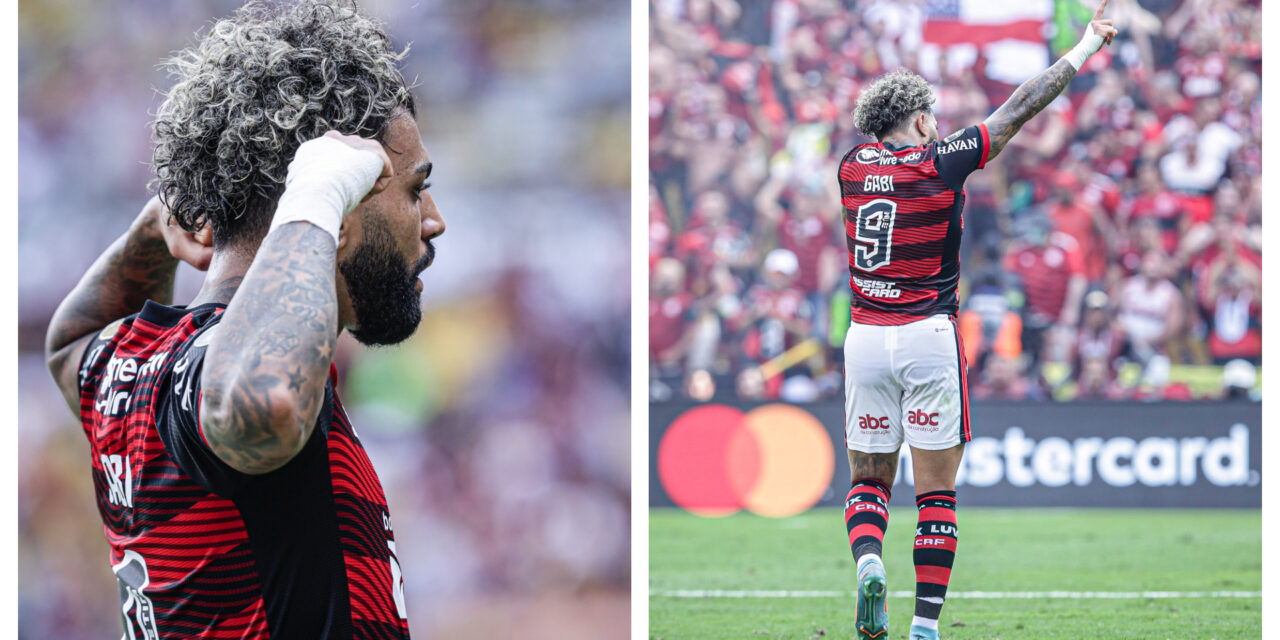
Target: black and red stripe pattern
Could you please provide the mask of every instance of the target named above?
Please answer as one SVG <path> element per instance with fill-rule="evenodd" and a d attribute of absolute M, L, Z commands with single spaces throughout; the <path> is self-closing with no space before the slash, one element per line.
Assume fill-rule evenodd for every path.
<path fill-rule="evenodd" d="M 352 594 L 350 605 L 354 638 L 408 638 L 407 618 L 402 617 L 404 603 L 400 570 L 394 551 L 394 537 L 387 514 L 387 506 L 379 478 L 357 437 L 340 402 L 335 395 L 333 419 L 328 435 L 328 453 L 332 477 L 334 503 L 336 508 L 339 540 L 344 556 L 347 582 Z M 336 367 L 331 367 L 331 383 L 337 383 Z"/>
<path fill-rule="evenodd" d="M 95 492 L 119 592 L 126 638 L 409 638 L 387 504 L 380 483 L 332 389 L 332 375 L 314 434 L 294 460 L 274 472 L 252 477 L 238 473 L 216 458 L 203 440 L 198 426 L 199 378 L 205 347 L 202 338 L 216 326 L 223 307 L 209 304 L 189 310 L 148 303 L 141 313 L 105 330 L 87 348 L 80 372 L 82 425 L 90 446 Z"/>
<path fill-rule="evenodd" d="M 175 348 L 198 330 L 192 318 L 169 327 L 136 317 L 125 320 L 115 332 L 105 333 L 91 344 L 81 370 L 81 422 L 91 447 L 91 464 L 97 502 L 118 582 L 127 637 L 170 637 L 237 638 L 262 637 L 267 631 L 263 601 L 247 534 L 233 501 L 211 494 L 183 472 L 168 454 L 152 423 L 160 369 L 171 366 Z"/>
<path fill-rule="evenodd" d="M 915 616 L 937 620 L 945 599 L 957 546 L 956 491 L 935 491 L 917 495 L 918 523 L 913 552 L 916 575 L 916 597 Z"/>
<path fill-rule="evenodd" d="M 868 553 L 877 555 L 881 554 L 889 514 L 888 507 L 890 496 L 890 489 L 875 479 L 866 478 L 855 481 L 846 499 L 845 512 L 846 526 L 849 538 L 850 547 L 856 561 Z"/>
<path fill-rule="evenodd" d="M 839 171 L 849 262 L 853 322 L 875 325 L 903 325 L 938 314 L 955 314 L 958 309 L 956 290 L 959 279 L 959 247 L 963 229 L 964 179 L 974 170 L 983 167 L 989 144 L 985 127 L 978 124 L 942 141 L 912 148 L 898 148 L 882 143 L 857 145 L 844 156 Z"/>

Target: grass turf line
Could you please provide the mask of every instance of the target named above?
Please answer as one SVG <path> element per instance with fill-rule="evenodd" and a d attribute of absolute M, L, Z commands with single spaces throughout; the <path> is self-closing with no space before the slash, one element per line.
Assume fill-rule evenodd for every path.
<path fill-rule="evenodd" d="M 1261 591 L 1261 515 L 1259 511 L 963 508 L 959 510 L 959 547 L 950 588 L 959 591 Z M 792 518 L 776 520 L 744 514 L 718 519 L 700 518 L 675 509 L 651 509 L 649 551 L 651 590 L 853 590 L 853 565 L 840 509 L 822 508 Z M 1261 637 L 1261 598 L 1140 598 L 1136 599 L 956 599 L 946 602 L 939 627 L 944 640 L 1098 637 L 1144 639 L 1188 638 L 1253 639 Z M 736 638 L 814 639 L 852 637 L 853 598 L 679 598 L 649 597 L 650 638 L 666 640 Z M 915 509 L 893 509 L 883 550 L 891 593 L 915 588 L 911 549 L 916 519 Z M 891 640 L 906 638 L 914 605 L 910 598 L 890 597 Z"/>

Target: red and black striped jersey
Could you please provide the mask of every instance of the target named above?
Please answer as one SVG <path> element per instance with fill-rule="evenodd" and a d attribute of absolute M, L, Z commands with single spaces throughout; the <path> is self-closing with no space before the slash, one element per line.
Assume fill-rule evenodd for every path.
<path fill-rule="evenodd" d="M 207 345 L 217 330 L 223 305 L 208 304 L 185 310 L 148 301 L 141 312 L 107 327 L 88 345 L 79 370 L 81 422 L 90 445 L 94 487 L 118 585 L 125 638 L 255 638 L 408 639 L 401 577 L 387 505 L 380 482 L 335 393 L 336 368 L 331 366 L 323 406 L 312 434 L 302 451 L 283 467 L 263 475 L 246 475 L 226 465 L 210 450 L 198 420 L 202 366 Z"/>
<path fill-rule="evenodd" d="M 963 229 L 964 181 L 972 171 L 983 167 L 989 150 L 989 138 L 985 125 L 979 124 L 955 133 L 941 141 L 910 148 L 898 148 L 882 143 L 858 144 L 840 162 L 839 176 L 848 248 L 853 322 L 875 325 L 902 325 L 938 314 L 956 315 L 958 307 L 956 292 L 959 278 L 960 242 Z"/>

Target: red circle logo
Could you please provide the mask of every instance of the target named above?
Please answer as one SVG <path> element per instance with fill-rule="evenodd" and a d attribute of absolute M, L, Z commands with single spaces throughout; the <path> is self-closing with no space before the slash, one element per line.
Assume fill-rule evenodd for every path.
<path fill-rule="evenodd" d="M 660 482 L 675 504 L 695 514 L 710 517 L 726 516 L 743 509 L 768 517 L 784 517 L 801 513 L 816 504 L 830 484 L 834 470 L 834 450 L 829 435 L 817 419 L 804 410 L 785 404 L 764 405 L 745 413 L 738 409 L 720 404 L 707 404 L 685 411 L 669 426 L 658 448 L 657 463 Z"/>

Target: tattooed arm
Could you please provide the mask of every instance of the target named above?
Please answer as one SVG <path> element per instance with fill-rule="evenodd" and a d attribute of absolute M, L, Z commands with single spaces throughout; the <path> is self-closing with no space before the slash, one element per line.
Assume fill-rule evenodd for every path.
<path fill-rule="evenodd" d="M 987 161 L 994 159 L 1023 125 L 1055 99 L 1067 86 L 1084 60 L 1104 44 L 1109 44 L 1118 32 L 1112 25 L 1112 21 L 1101 17 L 1108 0 L 1104 0 L 1096 11 L 1080 45 L 1054 64 L 1050 68 L 1025 82 L 984 122 L 990 138 Z"/>
<path fill-rule="evenodd" d="M 353 166 L 348 155 L 324 156 L 317 162 L 300 165 L 303 149 L 290 166 L 286 189 L 276 213 L 276 224 L 264 239 L 211 340 L 204 359 L 201 385 L 200 424 L 211 451 L 225 463 L 244 474 L 264 474 L 285 465 L 308 441 L 324 401 L 326 380 L 339 330 L 336 282 L 337 224 L 375 185 L 379 169 L 390 176 L 390 162 L 379 142 L 330 133 L 349 147 L 377 153 L 380 161 L 370 174 L 367 153 L 364 166 Z M 280 225 L 299 211 L 333 223 L 327 226 L 303 217 Z"/>
<path fill-rule="evenodd" d="M 212 451 L 227 464 L 244 473 L 266 473 L 288 462 L 304 446 L 323 403 L 325 382 L 338 332 L 338 317 L 335 283 L 336 246 L 328 233 L 313 224 L 295 221 L 269 233 L 222 318 L 205 356 L 200 413 L 202 429 Z"/>
<path fill-rule="evenodd" d="M 1028 80 L 1019 87 L 1002 106 L 984 121 L 990 138 L 990 144 L 987 161 L 994 159 L 1025 123 L 1042 110 L 1064 90 L 1076 73 L 1076 69 L 1066 59 L 1060 59 L 1047 70 Z"/>
<path fill-rule="evenodd" d="M 195 240 L 196 235 L 165 225 L 166 212 L 158 198 L 152 198 L 133 222 L 127 232 L 119 238 L 99 257 L 55 311 L 46 334 L 46 362 L 69 407 L 78 414 L 80 393 L 77 375 L 80 357 L 94 334 L 116 320 L 140 311 L 148 298 L 168 305 L 171 301 L 175 272 L 180 258 L 201 269 L 207 269 L 212 250 Z"/>

